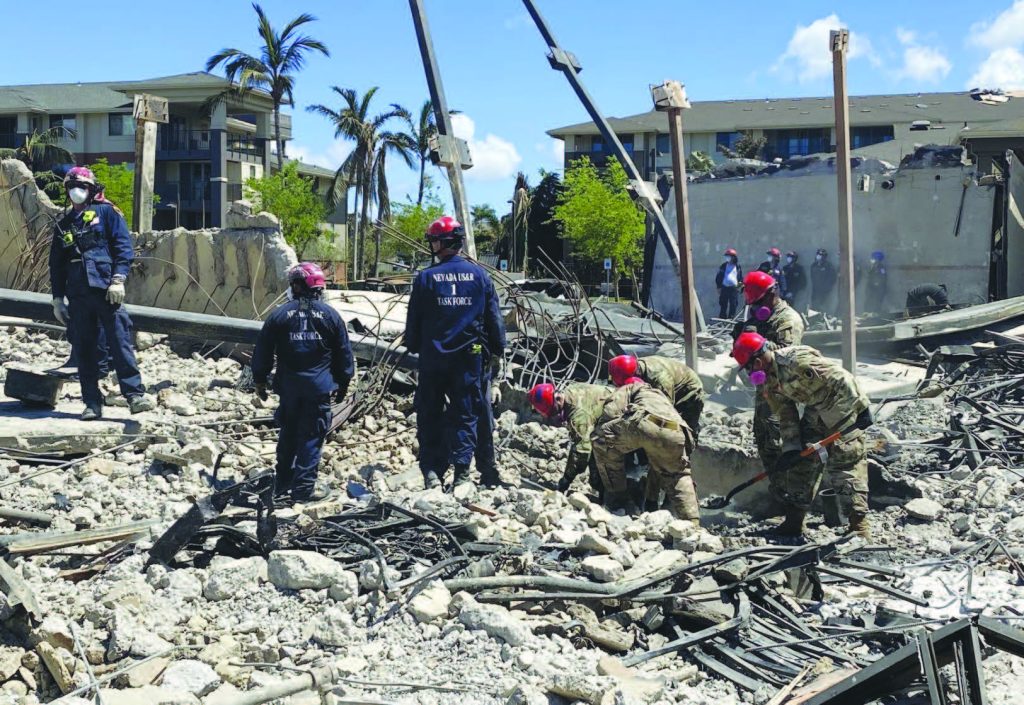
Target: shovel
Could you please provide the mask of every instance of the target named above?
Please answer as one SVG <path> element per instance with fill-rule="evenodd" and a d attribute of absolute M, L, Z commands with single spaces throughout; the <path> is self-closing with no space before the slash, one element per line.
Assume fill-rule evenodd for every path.
<path fill-rule="evenodd" d="M 770 474 L 765 470 L 752 478 L 736 486 L 724 497 L 710 497 L 705 504 L 707 509 L 721 509 L 727 506 L 735 495 L 749 487 L 767 478 Z M 836 431 L 818 442 L 810 445 L 800 452 L 800 457 L 805 458 L 809 457 L 828 447 L 840 438 L 843 432 Z M 846 429 L 847 433 L 853 429 Z"/>

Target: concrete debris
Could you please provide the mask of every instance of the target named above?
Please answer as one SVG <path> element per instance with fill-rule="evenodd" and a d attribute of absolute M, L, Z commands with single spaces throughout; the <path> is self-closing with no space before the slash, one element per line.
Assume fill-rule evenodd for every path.
<path fill-rule="evenodd" d="M 498 461 L 505 487 L 472 489 L 467 496 L 424 490 L 415 460 L 415 421 L 407 391 L 381 393 L 369 415 L 341 426 L 325 448 L 321 477 L 334 492 L 327 502 L 276 509 L 274 542 L 260 542 L 261 519 L 250 495 L 214 514 L 172 559 L 146 567 L 154 537 L 196 508 L 204 510 L 203 497 L 266 470 L 273 463 L 273 430 L 264 420 L 275 406 L 258 407 L 242 384 L 243 370 L 235 361 L 177 355 L 161 340 L 148 340 L 139 355 L 141 370 L 160 401 L 157 409 L 129 419 L 126 409 L 108 407 L 110 418 L 95 425 L 64 418 L 82 410 L 74 382 L 64 385 L 56 416 L 28 417 L 13 400 L 0 400 L 0 505 L 53 516 L 47 529 L 4 522 L 0 527 L 0 577 L 21 581 L 40 606 L 38 619 L 27 619 L 22 593 L 10 588 L 0 597 L 0 615 L 10 628 L 0 649 L 0 703 L 43 704 L 89 683 L 87 664 L 103 683 L 103 702 L 228 705 L 247 692 L 280 683 L 328 661 L 341 676 L 363 682 L 420 684 L 415 688 L 337 685 L 323 701 L 536 704 L 558 702 L 718 705 L 765 702 L 797 676 L 805 662 L 819 664 L 821 673 L 861 666 L 890 654 L 905 642 L 905 634 L 853 636 L 858 632 L 905 621 L 954 619 L 966 614 L 1013 616 L 1024 612 L 1024 583 L 1019 571 L 1024 523 L 1018 467 L 981 451 L 1008 443 L 1014 433 L 990 412 L 960 415 L 987 446 L 978 446 L 981 463 L 969 465 L 970 447 L 934 452 L 954 435 L 943 399 L 886 402 L 878 422 L 887 434 L 866 434 L 872 451 L 872 542 L 884 553 L 824 525 L 817 507 L 807 516 L 806 546 L 778 545 L 770 535 L 778 520 L 764 486 L 753 489 L 742 505 L 703 513 L 701 523 L 674 519 L 667 511 L 614 513 L 603 507 L 583 475 L 567 495 L 548 489 L 565 468 L 567 430 L 536 423 L 526 412 L 502 410 Z M 701 496 L 725 491 L 761 469 L 753 451 L 747 388 L 713 395 L 702 418 L 701 446 L 692 463 Z M 67 356 L 67 345 L 38 331 L 14 329 L 0 336 L 0 361 L 58 366 Z M 146 520 L 155 521 L 154 531 L 54 552 L 13 551 L 31 535 L 43 545 L 81 532 Z M 1021 673 L 997 657 L 985 659 L 989 703 L 1010 705 L 1020 689 Z M 331 527 L 372 525 L 375 508 L 389 503 L 436 524 L 393 513 L 367 544 Z M 796 645 L 757 651 L 766 635 L 781 629 Z M 644 490 L 643 466 L 630 471 L 629 488 L 639 498 Z M 44 434 L 59 432 L 77 440 L 59 447 Z M 34 455 L 99 451 L 93 458 Z"/>

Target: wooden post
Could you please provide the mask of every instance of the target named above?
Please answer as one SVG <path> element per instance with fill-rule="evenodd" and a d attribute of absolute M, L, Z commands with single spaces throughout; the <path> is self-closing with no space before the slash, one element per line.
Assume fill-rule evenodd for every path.
<path fill-rule="evenodd" d="M 152 231 L 157 127 L 158 122 L 168 123 L 168 99 L 144 94 L 134 95 L 134 106 L 133 115 L 136 122 L 134 184 L 132 229 L 138 233 Z"/>
<path fill-rule="evenodd" d="M 666 81 L 663 85 L 651 89 L 656 109 L 666 111 L 668 115 L 674 181 L 673 188 L 676 211 L 679 260 L 678 268 L 681 288 L 684 346 L 687 365 L 697 372 L 698 365 L 696 297 L 693 285 L 692 251 L 682 121 L 682 110 L 691 107 L 682 84 L 677 81 Z"/>
<path fill-rule="evenodd" d="M 849 42 L 849 32 L 845 29 L 830 32 L 830 44 L 832 53 L 834 81 L 834 102 L 836 145 L 836 165 L 838 196 L 838 227 L 840 275 L 839 280 L 839 300 L 841 316 L 843 321 L 842 336 L 842 358 L 844 368 L 852 373 L 856 371 L 856 316 L 853 245 L 851 173 L 849 147 L 849 105 L 846 81 L 846 54 Z"/>

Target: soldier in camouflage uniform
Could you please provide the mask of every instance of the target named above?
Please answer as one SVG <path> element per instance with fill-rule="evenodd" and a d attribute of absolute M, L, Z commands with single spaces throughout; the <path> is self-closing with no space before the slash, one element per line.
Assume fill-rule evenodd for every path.
<path fill-rule="evenodd" d="M 631 377 L 638 377 L 665 395 L 693 433 L 695 444 L 699 439 L 700 417 L 707 397 L 699 376 L 681 360 L 663 356 L 648 356 L 639 359 L 632 355 L 621 355 L 609 360 L 609 377 L 616 386 L 623 386 Z M 652 511 L 658 509 L 661 489 L 657 474 L 652 472 L 647 476 L 645 510 Z"/>
<path fill-rule="evenodd" d="M 782 452 L 769 474 L 773 494 L 786 505 L 786 518 L 777 533 L 797 536 L 802 533 L 804 519 L 814 497 L 822 464 L 817 455 L 802 459 L 799 454 L 808 444 L 816 442 L 837 431 L 845 432 L 827 451 L 825 463 L 831 486 L 837 493 L 849 519 L 850 531 L 869 538 L 868 509 L 868 480 L 866 450 L 862 429 L 870 425 L 869 401 L 853 375 L 809 346 L 797 346 L 773 350 L 763 336 L 749 332 L 741 335 L 734 346 L 733 356 L 749 373 L 752 381 L 780 421 Z M 801 417 L 797 404 L 805 406 Z"/>
<path fill-rule="evenodd" d="M 594 454 L 598 470 L 606 489 L 605 503 L 612 508 L 623 508 L 628 503 L 624 462 L 626 454 L 641 449 L 646 453 L 651 471 L 658 476 L 660 484 L 667 489 L 669 508 L 673 515 L 682 519 L 699 519 L 699 507 L 690 467 L 690 456 L 695 446 L 694 434 L 666 396 L 639 378 L 633 378 L 616 390 L 605 404 L 603 413 L 592 435 Z"/>
<path fill-rule="evenodd" d="M 538 384 L 531 390 L 529 397 L 533 408 L 546 417 L 565 424 L 569 432 L 572 444 L 563 475 L 558 484 L 559 491 L 565 492 L 576 477 L 589 468 L 592 453 L 591 434 L 613 389 L 609 386 L 578 383 L 572 383 L 558 393 L 552 384 Z"/>
<path fill-rule="evenodd" d="M 768 348 L 775 349 L 800 344 L 804 330 L 804 323 L 800 314 L 781 298 L 776 281 L 771 276 L 759 270 L 748 274 L 744 281 L 744 296 L 749 309 L 748 319 L 734 328 L 733 333 L 734 342 L 744 332 L 756 332 L 767 340 Z M 771 472 L 782 451 L 782 441 L 779 428 L 779 419 L 771 410 L 761 395 L 755 395 L 753 425 L 753 433 L 759 456 L 766 471 Z"/>

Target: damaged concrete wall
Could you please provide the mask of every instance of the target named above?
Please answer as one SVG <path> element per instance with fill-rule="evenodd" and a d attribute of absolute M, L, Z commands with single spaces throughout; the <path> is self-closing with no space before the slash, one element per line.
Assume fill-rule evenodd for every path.
<path fill-rule="evenodd" d="M 987 301 L 994 187 L 978 185 L 971 167 L 904 168 L 888 174 L 871 174 L 868 191 L 856 190 L 863 174 L 854 171 L 854 226 L 855 260 L 865 266 L 873 250 L 885 251 L 890 283 L 884 305 L 892 311 L 903 309 L 906 290 L 920 283 L 947 283 L 952 303 L 981 303 Z M 838 260 L 837 196 L 834 169 L 795 174 L 729 179 L 688 184 L 696 290 L 707 317 L 716 316 L 719 309 L 714 281 L 725 247 L 737 247 L 744 272 L 755 269 L 771 246 L 797 251 L 808 271 L 817 247 L 826 247 L 834 263 Z M 652 300 L 655 307 L 676 320 L 680 319 L 680 290 L 677 276 L 659 242 L 652 279 Z M 674 196 L 666 198 L 666 218 L 675 231 Z M 809 287 L 796 302 L 802 306 L 809 294 Z M 882 182 L 891 179 L 893 188 L 882 188 Z M 863 281 L 856 288 L 862 301 Z"/>
<path fill-rule="evenodd" d="M 276 220 L 268 214 L 230 213 L 231 229 L 157 231 L 135 235 L 136 258 L 127 287 L 127 302 L 136 304 L 245 318 L 261 318 L 274 301 L 286 288 L 285 271 L 297 261 L 294 251 L 285 242 Z M 0 165 L 0 287 L 44 292 L 49 290 L 47 257 L 53 224 L 62 211 L 37 189 L 27 168 L 20 161 L 4 160 Z"/>

